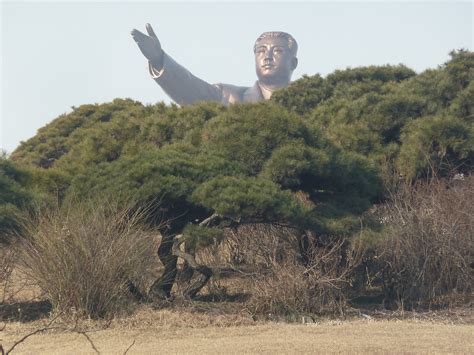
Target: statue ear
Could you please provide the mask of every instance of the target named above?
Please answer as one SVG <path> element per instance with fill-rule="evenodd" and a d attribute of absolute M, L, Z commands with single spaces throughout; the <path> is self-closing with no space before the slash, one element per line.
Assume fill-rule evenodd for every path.
<path fill-rule="evenodd" d="M 298 64 L 298 59 L 295 57 L 292 58 L 292 64 L 291 62 L 292 66 L 292 70 L 296 69 L 296 68 Z"/>

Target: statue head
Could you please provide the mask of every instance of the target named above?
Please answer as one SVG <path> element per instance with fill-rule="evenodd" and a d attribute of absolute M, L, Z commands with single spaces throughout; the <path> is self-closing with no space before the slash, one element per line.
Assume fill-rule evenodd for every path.
<path fill-rule="evenodd" d="M 289 84 L 292 74 L 298 63 L 296 55 L 298 46 L 296 41 L 290 34 L 283 32 L 265 32 L 257 38 L 254 47 L 256 71 L 259 81 L 263 84 L 279 86 L 285 86 Z"/>

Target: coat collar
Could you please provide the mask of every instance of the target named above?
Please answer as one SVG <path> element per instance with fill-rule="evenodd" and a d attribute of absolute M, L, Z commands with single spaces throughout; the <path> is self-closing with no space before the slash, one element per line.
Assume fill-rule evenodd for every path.
<path fill-rule="evenodd" d="M 254 85 L 246 90 L 243 95 L 243 101 L 246 102 L 255 102 L 264 100 L 258 81 L 256 81 Z"/>

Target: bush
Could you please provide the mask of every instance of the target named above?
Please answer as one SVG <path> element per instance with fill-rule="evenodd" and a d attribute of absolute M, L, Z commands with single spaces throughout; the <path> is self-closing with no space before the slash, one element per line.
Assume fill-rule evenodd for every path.
<path fill-rule="evenodd" d="M 347 295 L 350 288 L 352 275 L 356 263 L 341 264 L 342 243 L 337 243 L 328 249 L 321 249 L 315 252 L 307 266 L 300 263 L 288 261 L 282 264 L 273 265 L 266 273 L 257 274 L 252 281 L 252 296 L 249 301 L 249 307 L 254 314 L 269 314 L 277 316 L 294 317 L 299 315 L 336 313 L 343 315 L 347 306 Z"/>
<path fill-rule="evenodd" d="M 157 252 L 166 270 L 152 286 L 149 296 L 170 298 L 177 273 L 177 255 L 172 246 L 186 236 L 187 246 L 195 252 L 220 238 L 225 230 L 249 223 L 269 223 L 297 228 L 299 235 L 309 234 L 313 243 L 329 236 L 349 239 L 360 232 L 362 224 L 371 236 L 382 227 L 364 216 L 372 204 L 386 201 L 392 181 L 399 181 L 400 173 L 409 181 L 472 172 L 474 161 L 473 133 L 474 53 L 462 50 L 451 53 L 451 60 L 438 68 L 418 74 L 402 65 L 339 70 L 323 78 L 318 75 L 303 78 L 275 94 L 271 101 L 225 107 L 215 103 L 202 103 L 181 108 L 162 104 L 146 106 L 134 101 L 117 99 L 110 103 L 82 106 L 58 118 L 40 130 L 36 136 L 21 145 L 0 168 L 0 230 L 15 227 L 12 215 L 42 197 L 47 203 L 68 201 L 72 197 L 104 196 L 118 198 L 124 190 L 142 202 L 159 201 L 159 206 L 150 211 L 148 220 L 167 221 L 160 231 L 164 239 Z M 387 286 L 403 298 L 416 299 L 413 283 L 418 285 L 420 278 L 410 279 L 423 267 L 446 271 L 438 263 L 437 249 L 444 250 L 444 229 L 419 224 L 417 213 L 425 212 L 408 192 L 406 205 L 402 199 L 390 208 L 393 222 L 384 248 L 391 248 L 384 255 L 389 277 L 400 278 L 401 286 Z M 319 291 L 313 288 L 326 273 L 310 276 L 306 269 L 313 259 L 302 263 L 276 264 L 273 276 L 266 280 L 273 289 L 293 274 L 296 278 L 287 280 L 291 290 L 291 282 L 300 282 L 303 293 L 311 290 L 307 299 L 314 299 Z M 410 235 L 419 227 L 428 239 L 437 233 L 442 237 L 428 242 L 434 256 L 425 263 L 418 253 L 422 245 L 417 235 Z M 20 165 L 29 174 L 12 174 L 11 163 Z M 244 244 L 248 241 L 241 236 L 237 244 Z M 329 242 L 319 252 L 327 253 Z M 328 265 L 321 264 L 321 270 L 327 270 Z M 457 224 L 454 214 L 449 221 Z M 397 239 L 404 247 L 398 250 Z M 402 220 L 397 214 L 404 210 Z M 421 290 L 420 299 L 427 298 Z"/>
<path fill-rule="evenodd" d="M 33 194 L 28 185 L 29 174 L 25 170 L 20 168 L 6 157 L 7 156 L 0 152 L 0 244 L 9 243 L 19 227 L 19 218 L 21 210 L 29 206 L 33 198 Z"/>
<path fill-rule="evenodd" d="M 243 277 L 241 290 L 249 289 L 251 295 L 246 304 L 248 311 L 257 316 L 285 317 L 287 319 L 293 319 L 298 316 L 312 314 L 343 314 L 347 306 L 348 294 L 350 290 L 355 269 L 360 262 L 360 253 L 349 247 L 348 243 L 342 240 L 328 239 L 323 242 L 321 239 L 316 243 L 302 250 L 302 243 L 306 243 L 296 229 L 277 225 L 265 224 L 250 224 L 239 228 L 227 235 L 226 253 L 222 249 L 220 255 L 226 255 L 231 270 L 240 270 L 239 274 Z"/>
<path fill-rule="evenodd" d="M 8 292 L 11 283 L 12 275 L 16 260 L 16 254 L 14 249 L 10 246 L 0 244 L 0 287 L 2 291 L 0 298 L 0 305 L 8 301 L 9 301 Z"/>
<path fill-rule="evenodd" d="M 378 248 L 379 257 L 385 266 L 384 279 L 386 296 L 393 301 L 397 301 L 400 306 L 422 304 L 434 305 L 449 301 L 443 296 L 469 295 L 472 291 L 473 280 L 474 240 L 474 215 L 472 211 L 472 201 L 474 201 L 474 175 L 464 179 L 458 175 L 458 179 L 450 182 L 437 180 L 412 186 L 403 185 L 386 206 L 387 235 Z"/>
<path fill-rule="evenodd" d="M 403 144 L 401 148 L 397 163 L 399 171 L 407 178 L 411 179 L 423 176 L 448 176 L 455 172 L 467 172 L 472 171 L 474 164 L 474 132 L 473 125 L 462 119 L 451 116 L 437 116 L 435 117 L 424 117 L 409 123 L 404 127 L 401 139 Z"/>
<path fill-rule="evenodd" d="M 129 208 L 121 208 L 111 203 L 96 204 L 92 203 L 83 203 L 72 207 L 39 212 L 35 218 L 36 222 L 27 226 L 25 238 L 20 250 L 20 266 L 38 285 L 56 310 L 67 313 L 71 312 L 80 316 L 97 317 L 106 317 L 123 311 L 130 302 L 131 296 L 129 288 L 131 280 L 138 281 L 148 266 L 153 253 L 154 246 L 153 233 L 142 226 L 143 209 L 133 210 Z"/>

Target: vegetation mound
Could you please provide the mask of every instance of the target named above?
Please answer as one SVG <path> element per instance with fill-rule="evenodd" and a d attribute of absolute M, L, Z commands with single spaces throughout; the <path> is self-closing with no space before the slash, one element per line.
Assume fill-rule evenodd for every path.
<path fill-rule="evenodd" d="M 165 270 L 146 293 L 153 299 L 169 298 L 177 281 L 177 258 L 183 258 L 190 273 L 186 297 L 194 296 L 207 283 L 214 270 L 195 261 L 201 248 L 218 243 L 232 231 L 238 233 L 244 225 L 270 225 L 291 229 L 295 239 L 293 268 L 302 276 L 301 284 L 309 288 L 307 276 L 316 266 L 322 270 L 321 255 L 338 255 L 339 265 L 331 256 L 329 264 L 357 270 L 350 256 L 355 235 L 372 247 L 384 240 L 386 228 L 372 206 L 388 202 L 401 181 L 410 185 L 435 178 L 442 179 L 449 185 L 455 177 L 461 180 L 468 177 L 474 165 L 474 53 L 462 50 L 451 53 L 451 60 L 438 68 L 418 74 L 403 65 L 339 70 L 327 76 L 306 76 L 274 95 L 270 101 L 253 104 L 239 104 L 227 108 L 213 103 L 202 103 L 182 108 L 160 104 L 146 106 L 129 99 L 117 99 L 110 103 L 81 106 L 59 117 L 38 131 L 37 135 L 22 144 L 10 156 L 0 159 L 0 231 L 3 239 L 15 232 L 22 234 L 14 216 L 38 203 L 48 205 L 101 197 L 127 203 L 132 199 L 137 206 L 148 205 L 146 223 L 157 228 L 163 237 L 157 253 Z M 416 300 L 429 298 L 425 292 L 417 292 Z M 412 297 L 408 293 L 396 292 L 394 297 Z M 458 245 L 472 245 L 472 237 Z M 348 276 L 341 281 L 346 286 L 352 282 Z M 450 291 L 446 285 L 436 296 Z M 314 252 L 323 247 L 328 253 Z M 336 244 L 339 253 L 330 252 Z M 390 262 L 396 270 L 393 254 Z"/>

